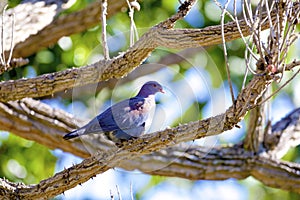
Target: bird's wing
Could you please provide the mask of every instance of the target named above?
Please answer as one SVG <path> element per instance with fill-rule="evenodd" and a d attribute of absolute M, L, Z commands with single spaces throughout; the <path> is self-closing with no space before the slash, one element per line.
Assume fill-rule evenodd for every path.
<path fill-rule="evenodd" d="M 134 97 L 127 100 L 122 101 L 114 105 L 106 110 L 91 121 L 88 124 L 81 128 L 83 134 L 96 133 L 115 131 L 119 131 L 120 130 L 125 132 L 131 135 L 137 135 L 138 129 L 144 129 L 145 122 L 148 118 L 149 114 L 149 110 L 152 105 L 153 108 L 153 103 L 148 100 L 144 98 L 138 97 Z M 142 126 L 144 128 L 138 128 Z M 155 107 L 155 101 L 154 104 Z"/>
<path fill-rule="evenodd" d="M 111 134 L 115 137 L 119 139 L 125 139 L 127 140 L 133 137 L 137 137 L 143 134 L 144 134 L 145 130 L 145 124 L 144 122 L 141 126 L 135 127 L 131 129 L 121 130 L 112 131 L 114 132 Z"/>
<path fill-rule="evenodd" d="M 96 117 L 87 124 L 78 130 L 79 131 L 83 134 L 96 133 L 100 133 L 105 132 L 101 127 L 98 120 L 97 121 L 97 117 Z"/>
<path fill-rule="evenodd" d="M 148 107 L 150 106 L 148 101 L 144 98 L 138 97 L 134 97 L 127 100 L 122 101 L 114 105 L 110 108 L 105 111 L 100 115 L 99 114 L 98 118 L 100 125 L 104 131 L 125 130 L 127 130 L 135 128 L 140 126 L 147 120 L 148 116 Z M 155 101 L 154 104 L 155 106 Z"/>

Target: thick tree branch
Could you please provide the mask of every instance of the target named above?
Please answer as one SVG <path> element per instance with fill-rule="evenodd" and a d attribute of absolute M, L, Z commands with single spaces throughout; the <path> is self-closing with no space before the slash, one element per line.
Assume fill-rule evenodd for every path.
<path fill-rule="evenodd" d="M 84 158 L 88 157 L 90 153 L 86 148 L 86 146 L 93 147 L 99 147 L 103 146 L 103 150 L 112 146 L 108 143 L 101 143 L 100 139 L 95 135 L 85 138 L 84 139 L 84 143 L 80 140 L 69 142 L 60 139 L 64 133 L 74 129 L 77 125 L 84 124 L 73 117 L 73 116 L 53 108 L 35 100 L 29 99 L 24 99 L 22 101 L 0 104 L 0 129 L 10 131 L 24 138 L 35 141 L 52 149 L 58 148 Z M 271 135 L 268 134 L 264 140 L 267 151 L 271 154 L 278 152 L 284 147 L 284 149 L 298 145 L 300 142 L 297 138 L 299 127 L 299 109 L 297 109 L 289 115 L 273 125 Z M 141 165 L 127 166 L 132 162 L 127 162 L 127 164 L 122 164 L 119 166 L 128 170 L 132 167 L 143 166 Z M 145 170 L 139 167 L 139 170 L 143 171 Z"/>
<path fill-rule="evenodd" d="M 269 131 L 271 132 L 266 132 L 264 138 L 264 146 L 266 147 L 267 151 L 271 156 L 276 158 L 280 158 L 285 155 L 287 151 L 291 148 L 296 146 L 300 144 L 300 108 L 294 110 L 286 116 L 273 125 L 271 130 Z"/>
<path fill-rule="evenodd" d="M 23 2 L 14 8 L 8 10 L 5 14 L 4 18 L 5 30 L 11 30 L 12 26 L 10 15 L 15 14 L 14 33 L 13 38 L 13 55 L 14 59 L 8 64 L 9 69 L 1 68 L 0 73 L 1 74 L 6 71 L 24 65 L 29 62 L 20 58 L 16 60 L 16 57 L 26 57 L 34 53 L 43 48 L 54 44 L 63 36 L 81 32 L 98 24 L 101 11 L 100 1 L 93 3 L 83 10 L 64 16 L 62 16 L 57 19 L 54 18 L 64 9 L 68 8 L 70 5 L 67 0 L 52 1 L 48 0 L 40 1 L 28 0 Z M 110 17 L 121 9 L 126 4 L 125 1 L 120 2 L 117 0 L 110 0 L 110 9 L 107 16 Z M 4 43 L 5 44 L 4 48 L 6 51 L 6 56 L 8 56 L 10 49 L 10 45 L 9 43 L 12 39 L 12 34 L 5 34 Z M 32 12 L 24 12 L 29 10 Z"/>
<path fill-rule="evenodd" d="M 96 1 L 82 10 L 66 15 L 61 16 L 53 21 L 47 26 L 41 26 L 41 24 L 28 24 L 31 28 L 28 28 L 30 31 L 33 26 L 39 28 L 39 32 L 32 33 L 30 37 L 29 37 L 24 41 L 24 39 L 19 41 L 23 41 L 25 42 L 18 42 L 14 48 L 13 57 L 26 57 L 31 55 L 35 53 L 41 49 L 49 46 L 56 43 L 62 36 L 66 36 L 84 31 L 99 24 L 99 21 L 101 13 L 101 1 Z M 112 0 L 108 0 L 108 17 L 110 17 L 121 10 L 121 8 L 126 5 L 126 1 Z M 22 35 L 24 30 L 20 28 L 20 32 L 16 32 L 17 37 Z M 32 14 L 38 14 L 38 16 L 41 20 L 41 17 L 37 12 Z M 12 12 L 18 12 L 16 11 L 12 10 Z M 21 19 L 20 22 L 24 22 Z M 37 17 L 36 15 L 32 17 Z"/>
<path fill-rule="evenodd" d="M 17 6 L 13 8 L 6 11 L 4 18 L 5 29 L 10 31 L 12 25 L 10 16 L 15 13 L 14 34 L 14 42 L 13 46 L 25 40 L 32 35 L 36 34 L 47 25 L 51 24 L 55 16 L 57 16 L 67 4 L 68 0 L 59 0 L 55 1 L 47 0 L 40 1 L 32 0 L 27 0 L 22 2 Z M 10 43 L 12 35 L 6 33 L 6 37 L 4 39 L 5 45 L 4 49 L 9 52 Z M 14 54 L 13 57 L 26 57 L 24 56 L 18 56 Z"/>
<path fill-rule="evenodd" d="M 282 189 L 294 192 L 300 193 L 300 164 L 271 159 L 262 155 L 253 156 L 253 152 L 246 151 L 238 146 L 222 148 L 206 148 L 193 146 L 189 147 L 184 146 L 180 147 L 177 146 L 160 151 L 155 153 L 150 156 L 143 156 L 133 161 L 142 166 L 148 166 L 146 173 L 152 174 L 153 166 L 151 163 L 155 163 L 158 170 L 153 173 L 157 175 L 180 177 L 192 180 L 198 180 L 202 179 L 209 180 L 221 180 L 231 178 L 244 179 L 251 175 L 263 183 L 268 186 Z M 286 185 L 285 182 L 289 182 Z"/>
<path fill-rule="evenodd" d="M 298 163 L 294 163 L 277 160 L 272 159 L 261 156 L 256 158 L 255 158 L 251 161 L 253 161 L 253 166 L 251 171 L 251 175 L 266 185 L 272 187 L 279 188 L 293 192 L 295 192 L 300 193 L 300 166 Z"/>
<path fill-rule="evenodd" d="M 39 97 L 49 95 L 69 88 L 97 82 L 107 80 L 111 78 L 119 78 L 126 75 L 141 64 L 150 54 L 156 47 L 161 46 L 180 49 L 184 48 L 204 46 L 218 44 L 221 42 L 221 27 L 219 26 L 207 27 L 203 29 L 171 29 L 159 28 L 162 26 L 166 26 L 166 22 L 170 21 L 169 19 L 151 29 L 145 34 L 130 48 L 124 53 L 108 61 L 103 60 L 88 66 L 42 75 L 34 78 L 17 80 L 13 81 L 8 81 L 0 83 L 0 101 L 17 100 L 26 97 Z M 239 32 L 234 22 L 230 22 L 224 27 L 226 42 L 240 37 Z M 250 30 L 242 19 L 239 23 L 245 36 L 250 34 Z M 262 30 L 268 28 L 268 23 L 262 24 Z M 177 13 L 186 12 L 181 10 Z M 178 14 L 173 15 L 177 16 Z"/>
<path fill-rule="evenodd" d="M 0 83 L 0 101 L 17 100 L 26 97 L 39 97 L 52 94 L 55 92 L 64 90 L 69 88 L 96 82 L 103 80 L 107 80 L 110 78 L 122 77 L 132 71 L 136 67 L 141 64 L 158 45 L 155 41 L 157 31 L 154 30 L 158 28 L 152 28 L 149 32 L 144 35 L 138 42 L 125 53 L 118 56 L 110 60 L 103 60 L 94 64 L 79 68 L 65 70 L 65 71 L 42 75 L 31 79 L 22 79 L 13 81 L 9 81 Z M 159 27 L 162 23 L 165 27 L 167 23 L 170 26 L 176 22 L 171 19 L 181 19 L 191 8 L 195 0 L 191 0 L 181 5 L 178 12 L 172 17 L 158 25 Z M 25 90 L 21 88 L 26 88 Z"/>
<path fill-rule="evenodd" d="M 156 163 L 165 160 L 165 163 L 161 163 L 163 167 L 162 169 L 158 170 L 158 174 L 155 169 L 160 166 L 155 165 L 152 169 L 153 165 L 151 158 L 152 157 L 137 161 L 144 166 L 147 166 L 145 170 L 149 169 L 148 173 L 165 175 L 169 176 L 173 173 L 174 177 L 181 173 L 182 177 L 194 180 L 203 179 L 220 180 L 235 177 L 241 179 L 247 177 L 249 174 L 245 160 L 251 158 L 246 152 L 241 152 L 239 149 L 233 148 L 215 149 L 199 148 L 192 149 L 185 147 L 180 147 L 169 149 L 168 152 L 162 151 L 153 155 L 152 158 L 157 158 L 161 157 L 163 159 L 154 159 Z M 16 192 L 16 185 L 2 179 L 2 189 L 0 185 L 0 196 L 5 190 L 5 195 L 9 197 L 14 200 L 18 192 Z M 27 193 L 27 190 L 33 191 L 32 188 L 23 189 L 24 185 L 19 185 L 19 191 L 21 190 L 19 197 L 23 198 L 23 191 Z M 70 168 L 71 173 L 63 178 L 67 183 L 72 182 L 73 170 Z M 43 195 L 49 195 L 47 191 L 44 191 L 44 194 L 32 193 L 29 198 L 39 198 Z M 182 167 L 188 167 L 190 171 L 181 171 Z M 78 174 L 87 173 L 89 172 L 84 170 L 85 171 L 77 171 Z M 44 188 L 44 183 L 40 182 L 40 187 Z M 85 164 L 88 168 L 87 170 L 91 169 L 89 165 Z M 168 168 L 171 172 L 167 173 Z M 168 153 L 168 157 L 164 156 Z M 82 170 L 74 166 L 74 168 Z M 10 186 L 10 188 L 6 187 Z"/>
<path fill-rule="evenodd" d="M 183 173 L 182 177 L 192 179 L 207 178 L 205 179 L 221 180 L 230 177 L 243 178 L 252 175 L 265 184 L 274 187 L 281 188 L 300 193 L 300 165 L 291 163 L 273 160 L 259 156 L 254 156 L 250 153 L 244 152 L 241 148 L 216 149 L 212 149 L 204 152 L 198 149 L 188 149 L 186 153 L 181 157 L 176 156 L 168 168 L 172 172 L 177 171 L 180 165 L 188 164 L 191 174 Z M 80 163 L 58 173 L 54 176 L 48 179 L 41 181 L 40 184 L 27 186 L 21 184 L 17 186 L 13 183 L 1 179 L 0 194 L 12 199 L 16 199 L 20 198 L 25 199 L 49 198 L 57 195 L 75 186 L 88 180 L 96 175 L 116 166 L 124 159 L 132 159 L 136 157 L 159 149 L 158 143 L 151 143 L 152 137 L 145 137 L 132 141 L 131 145 L 127 145 L 115 152 L 111 151 L 105 153 L 101 152 L 92 157 L 87 159 Z M 287 178 L 289 179 L 289 184 L 283 184 Z M 163 175 L 168 175 L 162 170 L 158 170 Z M 204 159 L 200 158 L 205 155 Z M 165 144 L 165 141 L 160 142 Z M 226 151 L 226 154 L 221 154 Z"/>
<path fill-rule="evenodd" d="M 97 82 L 96 94 L 104 88 L 106 87 L 110 89 L 112 89 L 116 86 L 117 82 L 119 84 L 124 84 L 131 81 L 143 76 L 148 75 L 168 66 L 175 64 L 177 64 L 183 61 L 187 61 L 198 53 L 204 50 L 204 48 L 200 47 L 196 48 L 193 48 L 185 49 L 179 52 L 175 53 L 171 53 L 162 58 L 158 61 L 154 63 L 148 63 L 147 60 L 144 64 L 137 68 L 126 76 L 121 79 L 117 79 L 113 78 L 108 80 L 109 81 L 102 81 L 98 83 Z M 57 96 L 61 97 L 65 99 L 70 99 L 73 97 L 72 94 L 72 90 L 73 88 L 66 90 L 56 93 L 55 92 L 55 96 Z M 90 93 L 89 89 L 91 86 L 90 84 L 88 85 L 80 86 L 81 95 L 89 95 Z M 148 64 L 152 65 L 151 66 L 150 68 Z"/>
<path fill-rule="evenodd" d="M 78 120 L 74 121 L 71 115 L 60 110 L 52 108 L 47 105 L 31 99 L 24 99 L 21 101 L 6 103 L 0 103 L 0 125 L 1 129 L 12 132 L 24 138 L 35 141 L 48 147 L 52 149 L 58 148 L 58 145 L 61 146 L 61 149 L 68 152 L 71 152 L 76 149 L 76 155 L 83 157 L 89 156 L 85 148 L 82 143 L 77 143 L 76 146 L 72 143 L 66 141 L 62 139 L 61 135 L 71 130 L 76 128 L 76 122 L 79 123 Z"/>
<path fill-rule="evenodd" d="M 253 157 L 252 153 L 248 152 L 237 146 L 231 147 L 204 147 L 193 145 L 189 146 L 185 144 L 181 144 L 180 146 L 170 147 L 151 154 L 142 156 L 133 160 L 126 160 L 122 161 L 121 166 L 125 165 L 127 170 L 133 170 L 137 169 L 145 173 L 153 175 L 158 175 L 170 177 L 179 177 L 191 180 L 224 180 L 229 178 L 244 179 L 250 175 L 250 165 L 247 165 L 247 160 Z"/>
<path fill-rule="evenodd" d="M 105 138 L 98 138 L 97 135 L 87 137 L 82 140 L 77 140 L 70 142 L 61 139 L 64 132 L 60 129 L 67 130 L 72 129 L 77 124 L 73 117 L 58 110 L 52 108 L 37 101 L 30 99 L 25 99 L 15 103 L 8 104 L 4 110 L 3 105 L 0 107 L 1 113 L 6 114 L 0 117 L 0 125 L 1 129 L 11 131 L 22 137 L 35 141 L 52 149 L 58 148 L 84 158 L 90 157 L 90 152 L 85 147 L 89 146 L 94 148 L 94 152 L 100 149 L 106 150 L 114 146 L 99 140 L 105 140 Z M 137 169 L 146 173 L 155 175 L 164 174 L 167 176 L 175 176 L 176 174 L 181 177 L 188 178 L 183 176 L 190 174 L 190 179 L 197 179 L 201 175 L 196 173 L 197 168 L 193 169 L 189 172 L 189 161 L 183 162 L 181 160 L 175 161 L 178 155 L 185 156 L 188 158 L 192 151 L 190 147 L 182 144 L 181 146 L 161 151 L 149 156 L 140 157 L 133 160 L 125 160 L 117 166 L 127 170 L 132 170 Z M 216 150 L 197 147 L 197 156 L 203 158 L 203 162 L 206 162 L 206 154 L 211 153 Z M 238 149 L 232 150 L 224 150 L 220 149 L 221 152 L 213 154 L 219 154 L 223 157 L 228 155 L 228 158 L 239 151 Z M 14 126 L 7 123 L 7 120 L 16 122 Z M 234 177 L 240 176 L 237 174 L 230 174 Z M 160 166 L 166 166 L 160 170 Z M 181 169 L 179 175 L 177 169 Z M 217 157 L 212 157 L 213 161 Z M 213 174 L 209 175 L 212 179 Z M 53 118 L 57 121 L 55 124 Z M 44 128 L 41 124 L 45 124 Z M 218 177 L 216 173 L 214 177 Z M 190 152 L 185 152 L 189 149 Z M 170 168 L 167 166 L 171 164 Z M 240 152 L 239 155 L 243 156 Z M 174 160 L 174 166 L 172 163 Z M 168 175 L 168 169 L 170 170 Z M 196 147 L 192 148 L 195 150 Z"/>
<path fill-rule="evenodd" d="M 263 126 L 262 128 L 263 122 L 263 118 L 262 114 L 265 112 L 263 112 L 263 108 L 262 106 L 258 106 L 256 107 L 250 111 L 248 128 L 246 136 L 244 140 L 244 148 L 249 151 L 256 152 L 256 153 L 259 152 L 260 146 L 263 141 Z"/>

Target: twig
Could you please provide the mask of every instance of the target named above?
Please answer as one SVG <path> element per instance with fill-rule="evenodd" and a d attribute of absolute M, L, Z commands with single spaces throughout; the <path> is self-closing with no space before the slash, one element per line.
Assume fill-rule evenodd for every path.
<path fill-rule="evenodd" d="M 0 75 L 7 71 L 11 70 L 15 68 L 23 66 L 29 63 L 29 59 L 18 58 L 14 58 L 10 60 L 10 62 L 5 65 L 6 67 L 7 68 L 2 67 L 4 68 L 0 67 Z M 1 63 L 0 65 L 1 67 Z"/>
<path fill-rule="evenodd" d="M 287 64 L 285 69 L 287 70 L 291 70 L 295 67 L 300 65 L 300 60 L 296 61 L 297 60 L 292 61 L 291 63 Z"/>
<path fill-rule="evenodd" d="M 234 19 L 232 19 L 236 22 L 238 30 L 244 43 L 246 46 L 247 51 L 249 51 L 253 58 L 257 61 L 258 61 L 258 59 L 256 55 L 254 53 L 250 48 L 248 44 L 248 42 L 246 42 L 246 40 L 243 34 L 239 23 L 238 23 L 239 21 L 237 17 L 237 11 L 236 0 L 234 0 Z M 252 73 L 256 74 L 253 70 L 249 69 Z"/>
<path fill-rule="evenodd" d="M 4 21 L 5 11 L 7 7 L 7 5 L 5 5 L 3 9 L 2 16 L 2 20 L 1 35 L 1 43 L 2 41 L 1 48 L 1 53 L 0 60 L 1 58 L 1 63 L 4 67 L 5 68 L 6 68 L 5 59 L 6 61 L 5 57 L 5 53 L 4 42 L 5 38 L 4 40 Z"/>
<path fill-rule="evenodd" d="M 114 196 L 112 192 L 112 190 L 110 190 L 110 199 L 113 200 L 114 200 Z"/>
<path fill-rule="evenodd" d="M 242 88 L 243 90 L 246 84 L 247 76 L 248 76 L 249 68 L 247 67 L 245 68 L 245 72 L 242 85 Z M 246 61 L 246 67 L 248 64 Z M 245 51 L 245 53 L 246 53 L 246 52 Z"/>
<path fill-rule="evenodd" d="M 133 191 L 132 182 L 130 182 L 130 192 L 131 200 L 134 200 Z"/>
<path fill-rule="evenodd" d="M 261 33 L 261 29 L 262 15 L 262 6 L 260 1 L 257 6 L 257 8 L 255 12 L 254 18 L 256 18 L 253 21 L 252 26 L 251 26 L 254 31 L 255 29 L 253 36 L 253 42 L 255 43 L 256 47 L 257 50 L 260 56 L 260 58 L 263 58 L 264 56 L 262 52 L 262 48 L 264 48 L 265 50 L 263 43 L 262 45 L 262 41 L 260 37 Z M 263 59 L 262 61 L 264 61 Z"/>
<path fill-rule="evenodd" d="M 265 0 L 266 4 L 266 8 L 268 17 L 268 22 L 269 20 L 270 27 L 273 27 L 272 19 L 270 14 L 270 10 L 272 9 L 269 8 L 268 1 L 269 0 Z M 274 1 L 272 1 L 272 3 L 271 7 L 273 7 L 274 3 Z M 270 33 L 273 34 L 272 30 Z"/>
<path fill-rule="evenodd" d="M 10 45 L 9 56 L 7 60 L 6 61 L 5 54 L 5 44 L 4 25 L 4 21 L 5 11 L 7 7 L 7 5 L 6 5 L 3 10 L 2 15 L 2 19 L 1 36 L 1 42 L 2 40 L 1 49 L 1 53 L 0 58 L 1 62 L 1 66 L 3 66 L 3 71 L 1 68 L 0 70 L 2 74 L 4 70 L 5 72 L 10 66 L 11 61 L 13 52 L 14 38 L 14 33 L 15 19 L 15 15 L 16 14 L 12 13 L 12 21 L 11 36 Z"/>
<path fill-rule="evenodd" d="M 279 52 L 283 52 L 281 57 L 277 64 L 279 67 L 282 63 L 283 64 L 282 76 L 280 78 L 279 82 L 280 82 L 284 74 L 284 73 L 286 66 L 283 62 L 286 60 L 287 56 L 288 50 L 298 37 L 294 34 L 296 27 L 296 26 L 293 22 L 298 19 L 299 15 L 299 9 L 293 12 L 298 14 L 294 15 L 291 14 L 293 14 L 291 2 L 290 1 L 287 7 L 286 14 L 285 16 L 284 14 L 286 21 L 285 19 L 285 24 L 287 21 L 287 28 L 284 32 L 283 34 L 284 34 L 281 45 L 279 48 Z M 292 19 L 288 19 L 288 18 L 292 16 Z M 294 37 L 295 36 L 297 37 Z"/>
<path fill-rule="evenodd" d="M 119 200 L 122 200 L 122 198 L 118 185 L 116 185 L 117 195 L 118 193 Z"/>
<path fill-rule="evenodd" d="M 244 1 L 247 3 L 243 4 L 246 6 L 246 10 L 244 8 L 243 6 L 244 19 L 247 20 L 245 21 L 249 23 L 248 26 L 251 26 L 249 25 L 254 24 L 254 18 L 252 13 L 251 0 L 249 0 L 249 2 L 246 0 Z M 248 12 L 248 18 L 247 16 L 246 18 L 247 14 Z M 250 22 L 248 20 L 249 18 Z M 245 12 L 246 11 L 247 11 L 247 13 Z M 243 0 L 242 2 L 244 2 Z"/>
<path fill-rule="evenodd" d="M 256 75 L 257 73 L 252 69 L 250 65 L 251 61 L 251 58 L 254 56 L 251 53 L 252 52 L 255 53 L 253 52 L 254 46 L 253 44 L 252 49 L 248 50 L 248 48 L 246 48 L 245 55 L 245 63 L 247 68 L 251 73 Z M 252 57 L 249 58 L 248 57 L 248 52 L 250 52 L 250 54 L 252 55 L 252 56 Z M 253 37 L 253 33 L 254 34 L 253 32 L 250 37 L 250 38 Z M 250 39 L 247 41 L 250 42 Z"/>
<path fill-rule="evenodd" d="M 266 102 L 267 101 L 275 95 L 283 88 L 289 83 L 293 80 L 300 71 L 300 67 L 295 74 L 281 86 L 274 92 L 269 96 L 262 101 L 257 104 L 257 106 L 259 106 Z"/>
<path fill-rule="evenodd" d="M 223 9 L 222 8 L 221 21 L 221 28 L 222 42 L 224 53 L 224 57 L 225 61 L 226 71 L 228 79 L 228 83 L 230 88 L 231 97 L 233 105 L 235 105 L 235 99 L 232 85 L 231 78 L 230 74 L 229 65 L 227 54 L 226 44 L 225 37 L 224 28 L 225 12 L 226 11 L 228 6 L 230 2 L 230 0 L 228 0 L 225 5 Z"/>
<path fill-rule="evenodd" d="M 16 14 L 12 13 L 12 22 L 11 35 L 11 39 L 10 48 L 9 57 L 7 61 L 7 65 L 9 65 L 11 61 L 13 52 L 14 38 L 14 33 L 15 19 L 15 15 Z"/>
<path fill-rule="evenodd" d="M 101 13 L 102 29 L 102 41 L 103 51 L 104 59 L 107 60 L 109 59 L 109 50 L 107 42 L 107 34 L 106 30 L 107 22 L 106 24 L 107 7 L 107 0 L 102 0 L 101 7 L 102 12 Z"/>
<path fill-rule="evenodd" d="M 135 38 L 138 40 L 138 34 L 136 26 L 134 20 L 134 9 L 140 10 L 140 6 L 138 2 L 136 1 L 129 2 L 129 0 L 126 0 L 129 10 L 130 24 L 130 47 L 134 44 Z"/>
<path fill-rule="evenodd" d="M 274 54 L 276 61 L 269 64 L 273 64 L 277 69 L 279 68 L 280 56 L 282 52 L 281 53 L 280 46 L 281 42 L 283 46 L 284 41 L 282 39 L 282 34 L 284 35 L 283 29 L 281 25 L 282 22 L 283 24 L 283 19 L 284 15 L 281 12 L 278 7 L 278 4 L 276 4 L 278 11 L 276 16 L 277 22 L 275 28 L 276 29 L 277 27 L 277 30 L 274 30 L 276 32 L 276 36 L 271 38 L 272 40 L 272 46 L 270 46 L 270 48 L 271 50 L 276 49 L 276 53 L 271 52 L 273 53 L 270 55 L 273 55 Z M 282 78 L 283 78 L 284 72 L 282 72 L 280 78 L 278 82 L 281 82 Z M 273 28 L 274 27 L 270 27 L 270 30 L 273 30 Z"/>

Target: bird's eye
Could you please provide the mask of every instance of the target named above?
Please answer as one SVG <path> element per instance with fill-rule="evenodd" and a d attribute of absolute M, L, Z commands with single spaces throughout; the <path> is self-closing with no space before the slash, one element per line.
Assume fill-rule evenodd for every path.
<path fill-rule="evenodd" d="M 155 84 L 153 84 L 153 87 L 157 87 L 157 85 Z"/>

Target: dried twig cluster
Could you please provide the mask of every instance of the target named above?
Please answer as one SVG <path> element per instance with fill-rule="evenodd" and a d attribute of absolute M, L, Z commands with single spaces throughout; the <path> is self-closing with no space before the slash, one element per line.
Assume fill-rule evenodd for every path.
<path fill-rule="evenodd" d="M 11 61 L 13 49 L 14 39 L 14 28 L 15 16 L 16 15 L 12 14 L 11 19 L 11 34 L 10 39 L 11 37 L 10 46 L 10 50 L 8 58 L 6 60 L 5 49 L 5 38 L 6 40 L 5 33 L 5 22 L 4 24 L 5 18 L 5 12 L 7 8 L 7 5 L 3 7 L 2 14 L 2 21 L 0 38 L 1 44 L 1 51 L 0 55 L 1 67 L 3 67 L 5 71 L 9 65 Z"/>
<path fill-rule="evenodd" d="M 13 69 L 13 68 L 22 66 L 27 64 L 29 61 L 28 59 L 18 58 L 12 58 L 14 46 L 14 34 L 15 18 L 15 14 L 13 13 L 10 15 L 6 15 L 6 10 L 8 6 L 6 5 L 5 5 L 2 10 L 1 24 L 0 37 L 0 75 L 4 73 L 6 71 Z M 9 50 L 8 54 L 5 50 L 6 48 L 6 40 L 10 39 L 9 46 Z M 10 25 L 10 30 L 6 29 L 6 26 L 8 26 L 8 23 L 10 19 L 11 27 Z M 10 32 L 10 36 L 6 36 L 6 32 L 7 33 Z M 8 17 L 8 19 L 5 18 Z"/>
<path fill-rule="evenodd" d="M 286 70 L 290 70 L 289 66 L 295 66 L 299 65 L 299 60 L 294 60 L 288 64 L 287 56 L 289 49 L 299 37 L 299 33 L 295 31 L 299 20 L 300 8 L 295 6 L 298 3 L 291 1 L 268 1 L 264 0 L 258 1 L 254 10 L 251 1 L 247 0 L 239 1 L 241 5 L 238 7 L 238 1 L 234 0 L 233 2 L 229 1 L 223 6 L 215 0 L 215 2 L 222 9 L 221 22 L 222 26 L 224 23 L 225 15 L 229 16 L 236 24 L 242 40 L 246 47 L 245 56 L 245 74 L 242 88 L 245 87 L 247 78 L 250 72 L 255 76 L 260 76 L 271 75 L 276 82 L 280 83 Z M 300 71 L 299 69 L 275 91 L 270 95 L 270 87 L 262 96 L 256 106 L 260 107 L 251 111 L 248 130 L 248 134 L 245 141 L 246 146 L 252 146 L 252 150 L 259 151 L 259 143 L 262 143 L 263 138 L 269 138 L 270 130 L 270 123 L 267 118 L 270 114 L 270 99 L 295 78 Z M 233 103 L 235 101 L 231 82 L 229 65 L 227 57 L 227 52 L 223 27 L 222 32 L 222 40 L 227 73 Z M 242 30 L 241 26 L 248 26 L 250 33 L 246 38 Z M 228 9 L 230 3 L 233 3 L 233 9 L 232 14 Z M 263 24 L 268 24 L 269 30 L 262 30 Z M 244 24 L 239 23 L 240 18 L 244 19 Z M 241 10 L 239 14 L 238 8 Z"/>
<path fill-rule="evenodd" d="M 246 71 L 245 72 L 244 85 L 249 72 L 255 75 L 262 75 L 265 73 L 281 73 L 281 80 L 287 65 L 291 65 L 285 61 L 287 61 L 287 54 L 291 46 L 299 37 L 299 33 L 294 30 L 296 30 L 296 26 L 299 22 L 299 17 L 300 11 L 299 7 L 295 7 L 293 1 L 269 1 L 262 0 L 258 2 L 254 11 L 252 8 L 251 1 L 245 0 L 240 1 L 242 10 L 241 14 L 238 13 L 237 8 L 237 0 L 234 0 L 233 5 L 233 15 L 227 10 L 228 6 L 231 1 L 228 1 L 223 8 L 219 2 L 215 1 L 222 10 L 222 22 L 224 25 L 224 17 L 226 13 L 236 24 L 242 39 L 246 47 L 245 56 Z M 250 35 L 246 38 L 242 31 L 239 21 L 241 17 L 243 18 L 250 31 Z M 223 44 L 225 55 L 225 59 L 228 67 L 225 39 L 223 37 Z M 268 31 L 263 31 L 262 26 L 264 23 L 268 23 L 269 27 Z M 256 63 L 256 68 L 252 65 Z M 297 61 L 293 61 L 295 64 Z"/>

